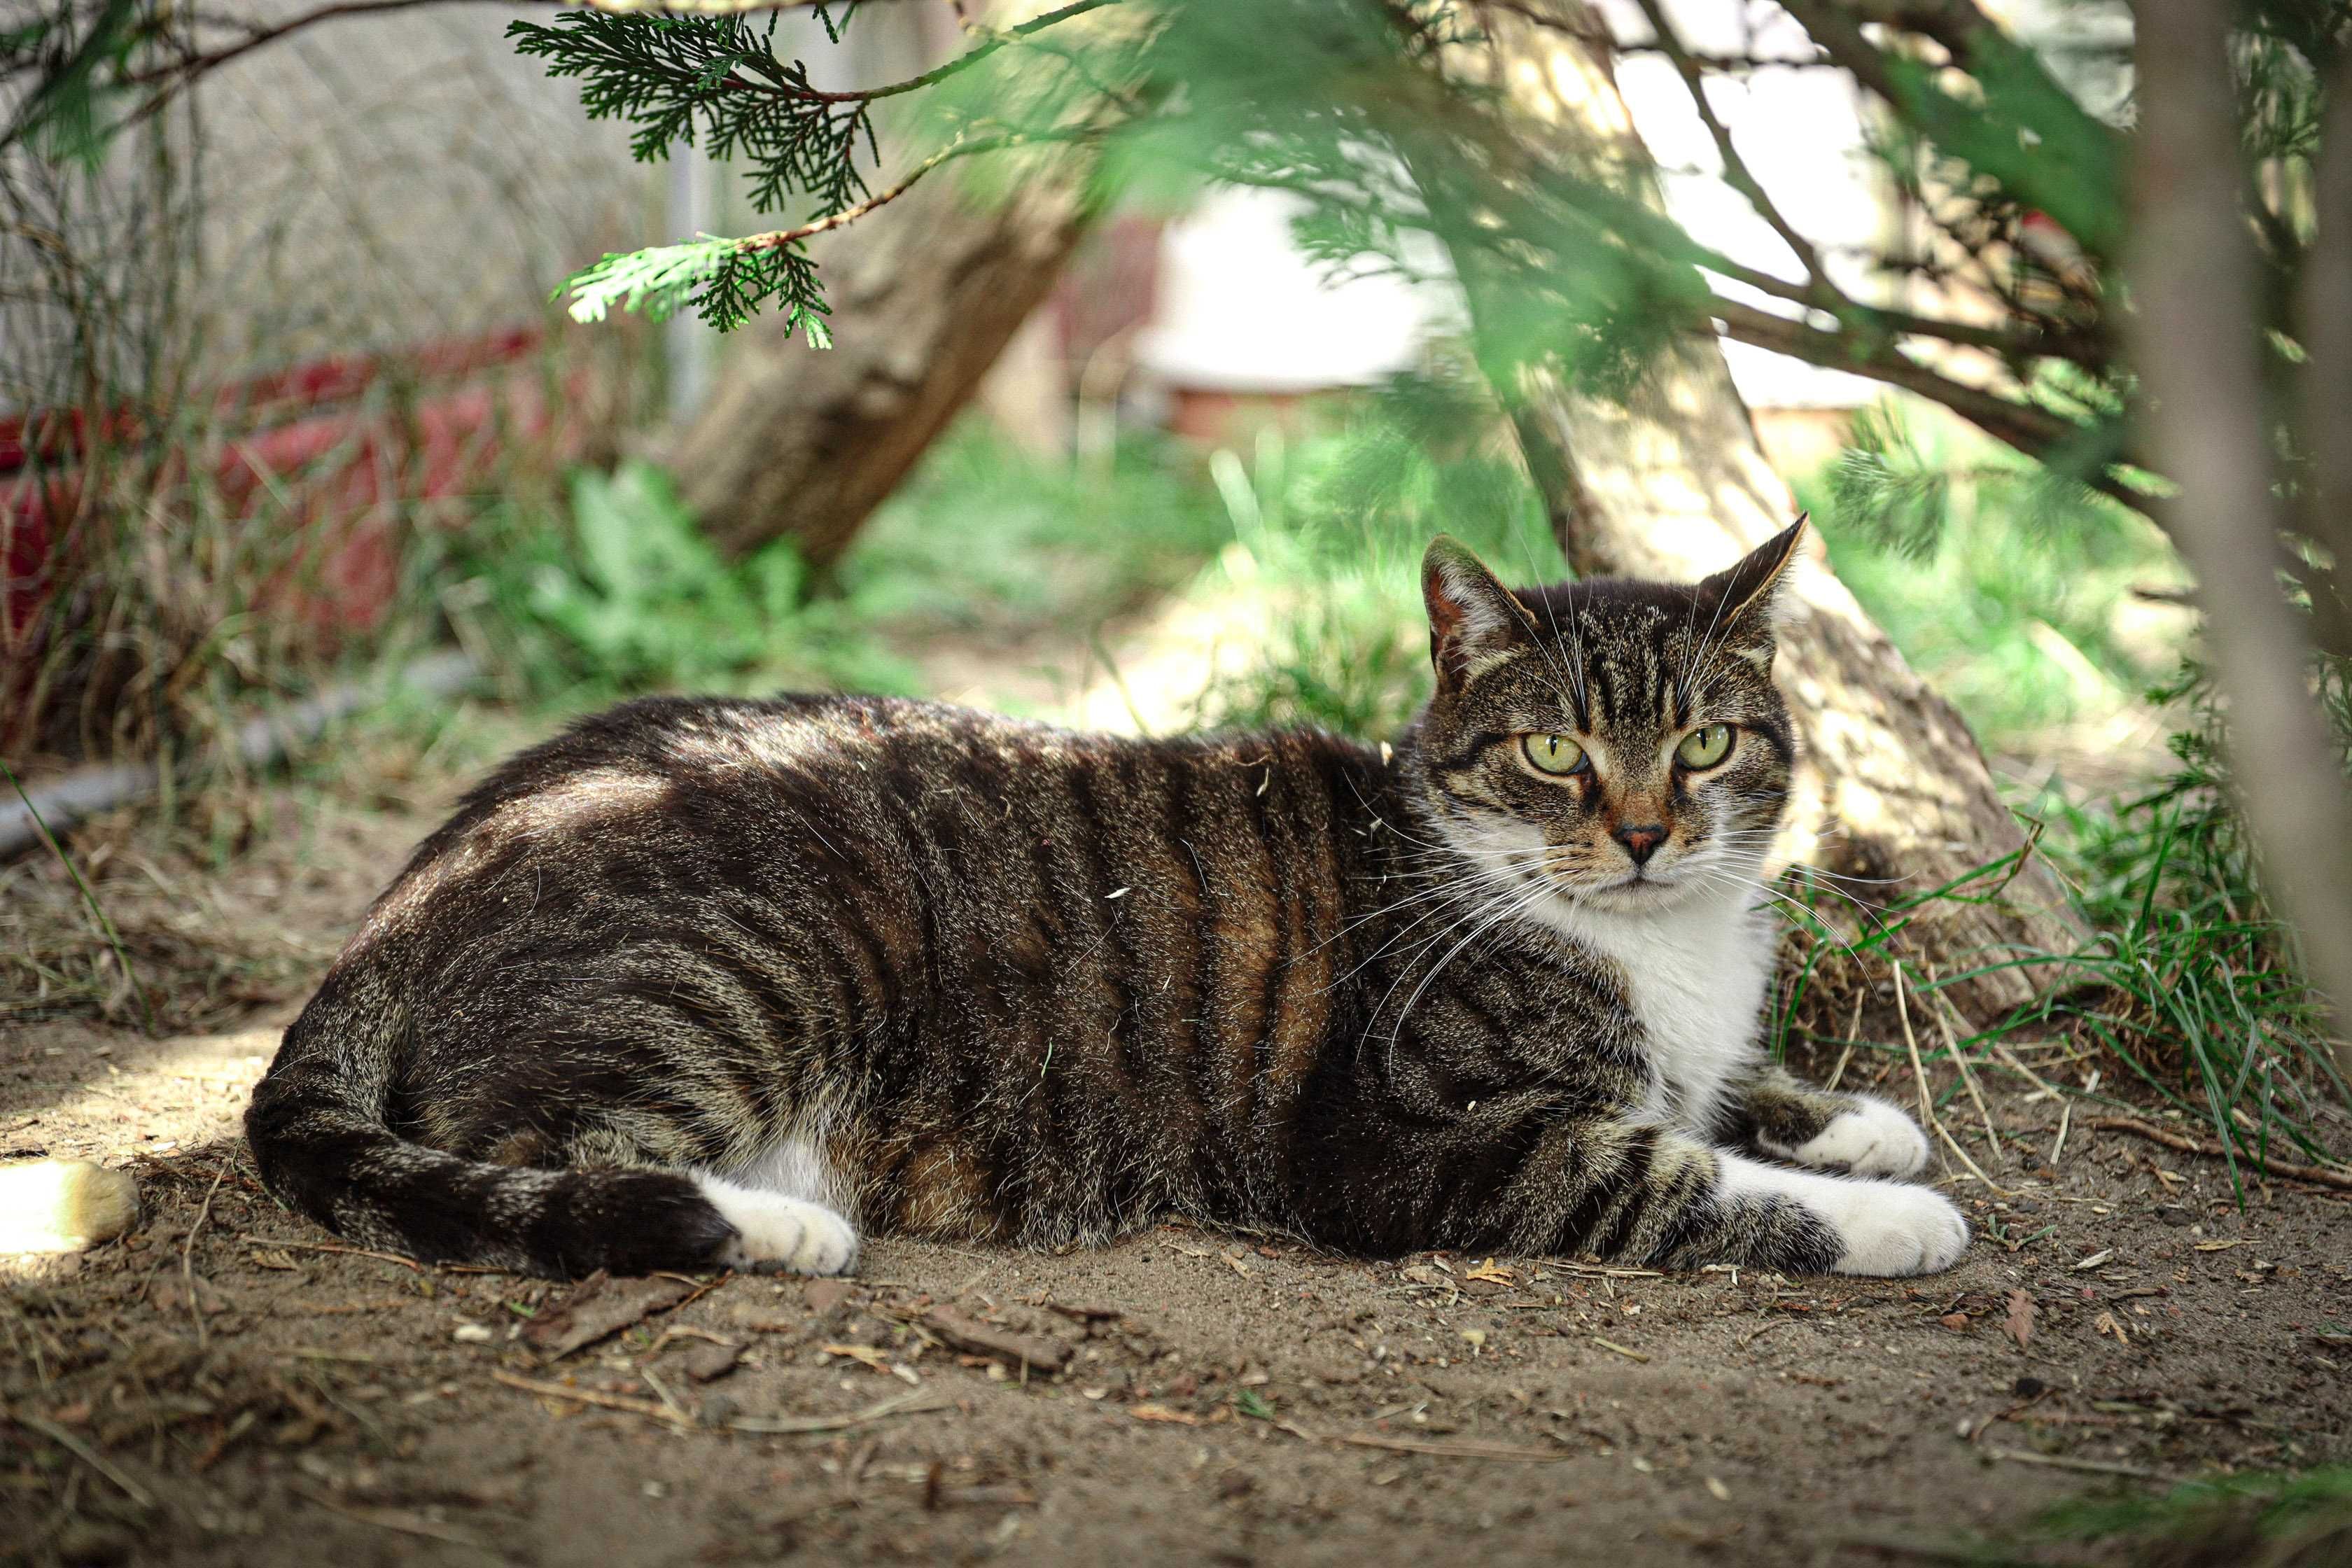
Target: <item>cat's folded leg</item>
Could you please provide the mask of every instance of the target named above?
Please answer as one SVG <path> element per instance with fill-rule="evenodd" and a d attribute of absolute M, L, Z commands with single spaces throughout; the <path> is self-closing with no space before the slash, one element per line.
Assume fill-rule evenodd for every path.
<path fill-rule="evenodd" d="M 1498 1212 L 1515 1215 L 1510 1239 L 1533 1250 L 1588 1250 L 1606 1258 L 1682 1269 L 1723 1262 L 1789 1271 L 1900 1276 L 1937 1272 L 1956 1263 L 1969 1244 L 1969 1228 L 1954 1204 L 1931 1189 L 1895 1181 L 1795 1170 L 1709 1145 L 1674 1131 L 1636 1121 L 1587 1120 L 1555 1127 L 1537 1142 L 1514 1182 L 1496 1194 Z"/>
<path fill-rule="evenodd" d="M 717 1260 L 725 1266 L 756 1271 L 786 1271 L 814 1275 L 838 1275 L 853 1271 L 859 1250 L 858 1234 L 847 1219 L 824 1205 L 772 1191 L 744 1186 L 709 1173 L 697 1173 L 693 1178 L 699 1190 L 735 1231 L 734 1239 L 724 1246 Z"/>
<path fill-rule="evenodd" d="M 1885 1180 L 1792 1170 L 1723 1152 L 1717 1198 L 1731 1215 L 1728 1227 L 1735 1235 L 1753 1225 L 1759 1216 L 1787 1209 L 1798 1209 L 1823 1225 L 1834 1236 L 1839 1253 L 1827 1266 L 1832 1273 L 1899 1277 L 1937 1272 L 1955 1264 L 1969 1246 L 1969 1229 L 1955 1204 L 1927 1187 Z"/>
<path fill-rule="evenodd" d="M 1801 1165 L 1873 1176 L 1910 1176 L 1924 1167 L 1929 1150 L 1925 1134 L 1908 1115 L 1885 1100 L 1867 1095 L 1824 1090 L 1807 1085 L 1775 1065 L 1763 1064 L 1732 1087 L 1729 1106 L 1733 1124 L 1725 1132 L 1772 1156 Z"/>

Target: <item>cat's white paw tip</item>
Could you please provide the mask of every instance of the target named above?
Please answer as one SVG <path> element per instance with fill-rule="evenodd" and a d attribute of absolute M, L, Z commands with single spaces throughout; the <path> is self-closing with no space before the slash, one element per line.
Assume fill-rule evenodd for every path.
<path fill-rule="evenodd" d="M 786 1271 L 825 1277 L 853 1270 L 858 1256 L 858 1234 L 845 1218 L 822 1205 L 772 1193 L 742 1188 L 709 1177 L 698 1181 L 706 1196 L 737 1233 L 717 1259 L 726 1267 L 758 1272 Z"/>
<path fill-rule="evenodd" d="M 1925 1134 L 1910 1117 L 1884 1100 L 1857 1096 L 1853 1108 L 1834 1117 L 1820 1134 L 1801 1145 L 1778 1152 L 1807 1167 L 1840 1169 L 1864 1176 L 1907 1176 L 1924 1168 L 1929 1151 Z"/>
<path fill-rule="evenodd" d="M 1839 1273 L 1882 1277 L 1902 1277 L 1938 1272 L 1957 1263 L 1969 1244 L 1969 1228 L 1955 1204 L 1927 1188 L 1885 1182 L 1859 1183 L 1834 1219 L 1846 1249 L 1832 1268 Z"/>
<path fill-rule="evenodd" d="M 66 1253 L 83 1250 L 121 1236 L 135 1226 L 140 1213 L 136 1180 L 127 1172 L 105 1168 L 83 1160 L 49 1160 L 0 1167 L 0 1254 Z"/>

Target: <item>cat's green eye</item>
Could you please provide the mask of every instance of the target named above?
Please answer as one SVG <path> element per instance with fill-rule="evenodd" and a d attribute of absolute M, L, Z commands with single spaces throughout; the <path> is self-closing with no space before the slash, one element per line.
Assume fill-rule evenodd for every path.
<path fill-rule="evenodd" d="M 1575 741 L 1559 734 L 1528 734 L 1522 737 L 1523 750 L 1530 763 L 1542 773 L 1563 776 L 1576 773 L 1585 765 L 1585 752 Z"/>
<path fill-rule="evenodd" d="M 1695 770 L 1706 769 L 1721 762 L 1730 751 L 1733 736 L 1732 727 L 1725 724 L 1713 724 L 1698 729 L 1683 739 L 1676 750 L 1676 758 L 1683 766 Z"/>

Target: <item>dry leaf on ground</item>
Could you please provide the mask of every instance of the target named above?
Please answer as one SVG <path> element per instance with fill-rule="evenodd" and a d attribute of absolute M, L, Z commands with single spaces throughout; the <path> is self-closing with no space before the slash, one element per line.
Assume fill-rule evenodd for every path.
<path fill-rule="evenodd" d="M 565 1300 L 530 1320 L 522 1330 L 522 1340 L 545 1359 L 552 1362 L 684 1300 L 697 1287 L 686 1280 L 657 1277 L 615 1280 L 601 1270 L 586 1279 Z"/>
<path fill-rule="evenodd" d="M 2007 1294 L 2008 1309 L 2001 1331 L 2015 1342 L 2021 1351 L 2026 1349 L 2033 1333 L 2036 1310 L 2031 1296 L 2021 1289 L 2012 1289 Z"/>

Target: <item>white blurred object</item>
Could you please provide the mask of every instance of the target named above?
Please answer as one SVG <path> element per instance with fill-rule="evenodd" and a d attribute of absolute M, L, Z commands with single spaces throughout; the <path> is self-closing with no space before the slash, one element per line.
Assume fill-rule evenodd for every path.
<path fill-rule="evenodd" d="M 49 1160 L 0 1167 L 0 1254 L 78 1252 L 121 1236 L 135 1223 L 139 1210 L 136 1181 L 126 1172 L 110 1170 L 85 1161 Z"/>
<path fill-rule="evenodd" d="M 1155 313 L 1136 344 L 1139 368 L 1173 386 L 1245 394 L 1289 394 L 1373 383 L 1412 365 L 1430 325 L 1450 310 L 1450 289 L 1411 284 L 1390 275 L 1328 279 L 1297 249 L 1289 226 L 1303 203 L 1283 193 L 1241 188 L 1215 189 L 1163 233 Z"/>
<path fill-rule="evenodd" d="M 1813 244 L 1832 280 L 1856 300 L 1882 300 L 1885 290 L 1861 257 L 1884 242 L 1889 219 L 1885 176 L 1863 136 L 1859 89 L 1843 71 L 1790 66 L 1707 75 L 1708 101 L 1748 169 L 1789 223 Z M 1674 64 L 1659 54 L 1621 54 L 1614 74 L 1638 132 L 1658 168 L 1669 212 L 1696 240 L 1748 268 L 1796 283 L 1804 280 L 1801 261 L 1744 197 L 1721 178 L 1717 150 Z M 1804 30 L 1780 7 L 1749 0 L 1664 0 L 1664 11 L 1685 47 L 1704 55 L 1748 54 L 1764 60 L 1805 61 L 1816 52 Z M 1875 402 L 1886 390 L 1875 382 L 1727 340 L 1721 343 L 1733 381 L 1750 408 L 1850 408 Z M 1652 30 L 1635 0 L 1598 0 L 1597 6 L 1619 38 L 1647 37 Z M 1786 315 L 1790 307 L 1736 281 L 1717 278 L 1712 281 L 1721 295 Z"/>
<path fill-rule="evenodd" d="M 1387 276 L 1331 284 L 1293 245 L 1289 227 L 1298 199 L 1254 188 L 1215 190 L 1163 235 L 1155 314 L 1138 345 L 1139 366 L 1162 384 L 1187 390 L 1280 395 L 1370 383 L 1415 364 L 1423 339 L 1460 322 L 1458 294 L 1450 282 L 1415 285 Z M 1823 252 L 1833 278 L 1859 299 L 1883 293 L 1855 254 L 1876 247 L 1888 222 L 1882 179 L 1864 140 L 1855 86 L 1842 72 L 1768 68 L 1711 83 L 1710 100 L 1748 163 L 1789 220 Z M 1670 171 L 1719 168 L 1714 144 L 1671 63 L 1650 54 L 1620 58 L 1617 77 L 1635 124 L 1658 165 L 1670 212 L 1697 238 L 1750 268 L 1799 280 L 1798 260 L 1745 200 L 1718 178 Z M 1845 409 L 1874 402 L 1885 389 L 1865 379 L 1727 341 L 1723 345 L 1733 379 L 1750 407 Z M 1814 52 L 1802 30 L 1777 7 L 1738 0 L 1667 0 L 1680 36 L 1695 49 L 1801 60 Z M 1633 0 L 1600 0 L 1619 37 L 1645 37 L 1650 29 Z M 1716 280 L 1724 294 L 1776 310 L 1786 307 L 1735 282 Z"/>

